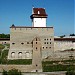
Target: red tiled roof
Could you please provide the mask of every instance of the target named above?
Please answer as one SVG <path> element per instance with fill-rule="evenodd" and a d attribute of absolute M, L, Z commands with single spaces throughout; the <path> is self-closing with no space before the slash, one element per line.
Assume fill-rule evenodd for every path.
<path fill-rule="evenodd" d="M 0 40 L 10 40 L 10 38 L 0 38 Z"/>
<path fill-rule="evenodd" d="M 48 15 L 46 13 L 44 8 L 33 8 L 33 14 L 30 16 L 31 18 L 36 17 L 46 17 L 46 19 Z"/>
<path fill-rule="evenodd" d="M 55 41 L 75 41 L 75 38 L 54 38 Z"/>

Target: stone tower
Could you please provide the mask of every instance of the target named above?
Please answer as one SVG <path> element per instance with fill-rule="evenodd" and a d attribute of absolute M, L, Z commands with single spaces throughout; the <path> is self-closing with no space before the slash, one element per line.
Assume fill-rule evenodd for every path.
<path fill-rule="evenodd" d="M 35 27 L 46 27 L 46 21 L 47 15 L 44 8 L 33 8 L 32 13 L 31 17 L 30 15 L 32 22 L 32 26 Z"/>

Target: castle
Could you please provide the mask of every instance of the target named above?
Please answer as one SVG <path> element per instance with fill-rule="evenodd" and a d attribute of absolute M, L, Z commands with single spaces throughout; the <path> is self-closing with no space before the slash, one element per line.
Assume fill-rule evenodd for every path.
<path fill-rule="evenodd" d="M 33 8 L 33 12 L 31 16 L 30 17 L 32 21 L 32 27 L 18 26 L 12 25 L 10 28 L 10 48 L 8 56 L 8 59 L 33 59 L 35 56 L 35 58 L 39 56 L 40 59 L 40 55 L 42 59 L 47 57 L 51 55 L 53 53 L 54 49 L 54 31 L 53 27 L 46 27 L 46 21 L 47 15 L 44 8 Z"/>
<path fill-rule="evenodd" d="M 16 26 L 13 24 L 10 28 L 10 39 L 0 39 L 1 40 L 0 43 L 4 44 L 9 43 L 10 43 L 10 47 L 8 55 L 8 59 L 10 60 L 19 59 L 32 59 L 32 64 L 28 65 L 23 65 L 17 66 L 13 65 L 15 66 L 11 65 L 7 66 L 6 69 L 12 68 L 16 68 L 20 69 L 20 67 L 22 67 L 21 70 L 23 72 L 42 72 L 42 61 L 46 60 L 48 61 L 49 59 L 49 61 L 53 60 L 51 61 L 56 60 L 56 61 L 58 60 L 69 59 L 70 55 L 71 56 L 75 59 L 75 38 L 66 38 L 68 37 L 60 38 L 58 37 L 54 38 L 54 28 L 52 27 L 46 27 L 46 21 L 48 14 L 47 16 L 46 12 L 44 8 L 33 8 L 32 15 L 30 17 L 32 21 L 32 27 L 20 26 Z M 0 69 L 3 70 L 3 68 Z"/>

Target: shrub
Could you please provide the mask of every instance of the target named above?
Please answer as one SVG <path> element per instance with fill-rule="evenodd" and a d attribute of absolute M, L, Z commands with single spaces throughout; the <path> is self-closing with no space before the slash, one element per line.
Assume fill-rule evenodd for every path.
<path fill-rule="evenodd" d="M 66 75 L 75 75 L 75 71 L 68 71 L 67 70 Z"/>
<path fill-rule="evenodd" d="M 22 75 L 20 71 L 17 69 L 12 69 L 8 71 L 8 72 L 4 70 L 3 71 L 2 75 Z"/>
<path fill-rule="evenodd" d="M 12 69 L 8 71 L 8 75 L 22 75 L 20 71 L 17 70 L 19 69 Z"/>

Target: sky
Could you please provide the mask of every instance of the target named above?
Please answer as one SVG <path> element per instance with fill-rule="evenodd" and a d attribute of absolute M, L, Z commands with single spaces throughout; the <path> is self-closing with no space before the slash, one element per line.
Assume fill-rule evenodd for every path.
<path fill-rule="evenodd" d="M 54 28 L 54 35 L 57 36 L 64 35 L 68 35 L 74 33 L 75 33 L 75 23 L 74 19 L 75 17 L 74 12 L 75 8 L 74 3 L 75 5 L 75 0 L 0 0 L 0 33 L 4 33 L 6 34 L 10 33 L 10 27 L 13 23 L 15 26 L 32 26 L 32 25 L 31 21 L 30 16 L 32 13 L 32 7 L 34 6 L 36 8 L 45 8 L 46 10 L 47 15 L 48 13 L 47 23 L 47 27 L 53 26 Z"/>

